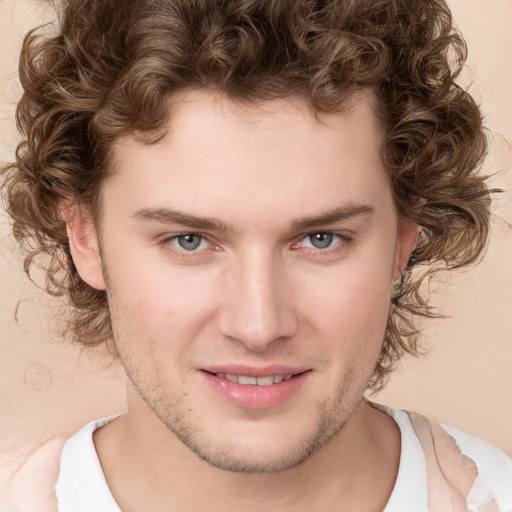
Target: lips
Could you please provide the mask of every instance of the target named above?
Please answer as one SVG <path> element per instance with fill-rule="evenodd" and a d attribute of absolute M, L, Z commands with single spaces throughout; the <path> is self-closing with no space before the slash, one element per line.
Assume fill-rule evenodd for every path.
<path fill-rule="evenodd" d="M 219 378 L 223 378 L 231 382 L 238 383 L 244 385 L 267 386 L 289 380 L 295 375 L 293 374 L 281 375 L 273 375 L 262 377 L 258 377 L 243 375 L 239 375 L 227 373 L 228 374 L 220 373 L 214 374 Z"/>
<path fill-rule="evenodd" d="M 226 366 L 222 367 L 204 369 L 200 372 L 210 388 L 222 399 L 234 405 L 248 409 L 262 409 L 275 407 L 291 400 L 298 393 L 302 386 L 310 377 L 312 373 L 310 369 L 287 367 L 275 367 L 259 368 Z"/>

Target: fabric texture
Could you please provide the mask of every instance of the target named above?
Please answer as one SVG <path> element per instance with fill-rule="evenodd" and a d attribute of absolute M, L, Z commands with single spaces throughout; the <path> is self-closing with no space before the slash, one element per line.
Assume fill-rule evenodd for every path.
<path fill-rule="evenodd" d="M 383 512 L 512 512 L 512 458 L 494 446 L 452 427 L 431 422 L 423 416 L 402 410 L 395 411 L 375 404 L 371 404 L 394 418 L 401 431 L 401 451 L 399 469 L 394 489 Z M 90 423 L 65 443 L 61 457 L 60 472 L 56 487 L 59 512 L 121 512 L 109 489 L 95 450 L 92 438 L 94 431 L 115 418 L 107 418 Z"/>

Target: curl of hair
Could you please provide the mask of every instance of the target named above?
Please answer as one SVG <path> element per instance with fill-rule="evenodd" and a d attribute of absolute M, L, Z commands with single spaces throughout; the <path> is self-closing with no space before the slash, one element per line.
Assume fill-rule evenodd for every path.
<path fill-rule="evenodd" d="M 435 316 L 421 292 L 421 283 L 439 270 L 461 267 L 476 262 L 485 248 L 490 222 L 490 193 L 478 171 L 488 148 L 480 112 L 471 95 L 454 83 L 466 59 L 466 45 L 453 26 L 451 14 L 443 0 L 190 0 L 64 0 L 58 33 L 48 38 L 31 31 L 24 40 L 18 72 L 24 92 L 17 110 L 17 124 L 23 138 L 17 149 L 15 162 L 3 167 L 5 207 L 13 220 L 13 234 L 26 250 L 25 270 L 45 254 L 48 293 L 68 296 L 74 312 L 70 326 L 72 339 L 84 345 L 97 345 L 112 338 L 106 293 L 93 289 L 81 280 L 71 258 L 65 224 L 58 211 L 62 201 L 70 198 L 97 213 L 99 188 L 109 169 L 109 149 L 117 138 L 132 133 L 149 144 L 160 138 L 168 121 L 168 101 L 178 90 L 213 88 L 235 101 L 246 102 L 301 96 L 319 113 L 340 112 L 355 89 L 374 89 L 385 136 L 383 158 L 388 170 L 399 215 L 418 223 L 422 231 L 398 293 L 392 300 L 381 356 L 369 385 L 378 390 L 403 352 L 418 353 L 418 331 L 415 318 Z"/>

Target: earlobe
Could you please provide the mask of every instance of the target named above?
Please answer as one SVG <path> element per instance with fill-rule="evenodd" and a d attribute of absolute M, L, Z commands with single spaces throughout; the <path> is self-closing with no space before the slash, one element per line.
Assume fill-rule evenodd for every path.
<path fill-rule="evenodd" d="M 103 272 L 96 230 L 93 221 L 80 205 L 66 201 L 61 204 L 60 212 L 62 218 L 66 223 L 70 249 L 75 265 L 81 278 L 92 287 L 99 290 L 104 290 L 106 287 Z"/>
<path fill-rule="evenodd" d="M 419 232 L 419 226 L 414 222 L 403 220 L 400 224 L 397 241 L 397 249 L 393 277 L 393 281 L 399 280 L 403 273 L 409 260 L 410 256 L 416 245 Z"/>

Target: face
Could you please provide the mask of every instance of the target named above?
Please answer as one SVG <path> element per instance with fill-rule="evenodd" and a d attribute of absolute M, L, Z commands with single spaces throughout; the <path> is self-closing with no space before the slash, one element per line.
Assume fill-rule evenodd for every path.
<path fill-rule="evenodd" d="M 101 264 L 94 272 L 76 257 L 82 276 L 96 287 L 107 287 L 117 351 L 131 381 L 132 397 L 130 413 L 142 421 L 160 421 L 188 447 L 212 465 L 231 471 L 260 472 L 280 471 L 299 464 L 337 434 L 360 402 L 381 348 L 389 307 L 392 281 L 398 278 L 415 240 L 415 227 L 398 222 L 387 176 L 381 160 L 382 139 L 369 92 L 356 95 L 352 107 L 343 113 L 315 117 L 300 100 L 276 100 L 257 106 L 236 107 L 228 99 L 194 91 L 173 103 L 168 134 L 156 144 L 144 145 L 128 137 L 117 142 L 114 157 L 115 173 L 102 185 Z"/>

